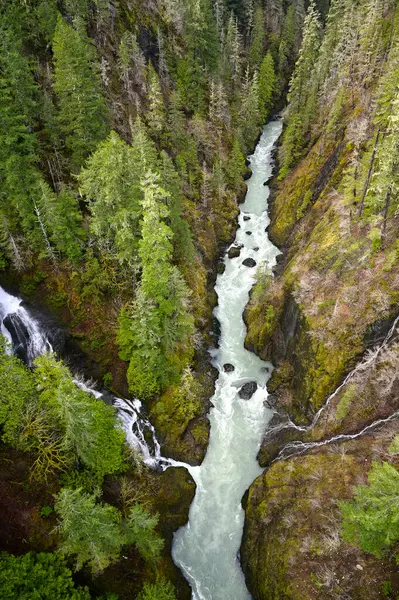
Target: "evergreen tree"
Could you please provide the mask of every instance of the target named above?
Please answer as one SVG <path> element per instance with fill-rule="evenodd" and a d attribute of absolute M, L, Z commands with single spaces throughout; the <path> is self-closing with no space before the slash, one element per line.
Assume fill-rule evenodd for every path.
<path fill-rule="evenodd" d="M 133 270 L 137 267 L 138 261 L 137 256 L 140 231 L 139 222 L 141 215 L 141 205 L 142 191 L 139 183 L 142 155 L 145 151 L 141 144 L 145 142 L 141 133 L 136 134 L 138 138 L 136 148 L 129 147 L 115 132 L 111 132 L 107 139 L 99 145 L 96 151 L 89 159 L 86 166 L 81 172 L 78 179 L 81 192 L 88 199 L 91 212 L 90 228 L 103 252 L 108 252 L 115 256 L 119 262 Z"/>
<path fill-rule="evenodd" d="M 354 501 L 341 503 L 343 537 L 350 542 L 358 544 L 364 551 L 369 552 L 381 559 L 399 539 L 399 508 L 398 504 L 399 484 L 399 472 L 390 464 L 386 462 L 381 464 L 374 463 L 368 475 L 369 486 L 356 486 Z"/>
<path fill-rule="evenodd" d="M 80 570 L 86 563 L 94 573 L 99 573 L 119 558 L 121 548 L 125 541 L 120 528 L 121 515 L 116 508 L 108 504 L 97 504 L 95 496 L 85 494 L 78 490 L 72 490 L 64 488 L 59 493 L 55 503 L 55 509 L 60 518 L 59 530 L 62 538 L 59 548 L 60 554 L 67 557 L 74 556 L 75 570 Z"/>
<path fill-rule="evenodd" d="M 146 93 L 147 83 L 147 68 L 145 58 L 140 48 L 136 36 L 127 30 L 122 36 L 118 52 L 118 67 L 123 83 L 124 88 L 128 95 L 130 101 L 134 102 L 137 106 L 140 102 L 138 94 L 134 91 L 137 86 L 142 94 Z"/>
<path fill-rule="evenodd" d="M 125 360 L 130 360 L 128 375 L 129 386 L 133 394 L 143 398 L 152 397 L 177 378 L 191 357 L 190 342 L 193 331 L 193 322 L 188 310 L 187 288 L 177 268 L 171 265 L 173 249 L 172 240 L 173 232 L 165 222 L 170 213 L 165 203 L 168 194 L 159 184 L 159 176 L 148 171 L 147 177 L 141 181 L 144 195 L 142 203 L 143 211 L 142 236 L 140 243 L 139 252 L 143 267 L 140 288 L 137 293 L 130 320 L 124 311 L 121 317 L 118 338 L 121 349 L 121 357 Z"/>
<path fill-rule="evenodd" d="M 28 61 L 22 54 L 22 44 L 13 33 L 3 28 L 0 31 L 0 68 L 2 75 L 0 81 L 0 178 L 3 193 L 0 199 L 2 216 L 11 224 L 15 220 L 21 224 L 26 235 L 35 248 L 42 248 L 42 242 L 41 235 L 34 216 L 34 202 L 37 197 L 37 186 L 38 174 L 36 167 L 38 160 L 38 141 L 34 131 L 38 107 L 38 91 Z"/>
<path fill-rule="evenodd" d="M 246 167 L 245 157 L 242 152 L 240 144 L 238 138 L 235 138 L 233 142 L 232 148 L 230 156 L 228 163 L 227 172 L 227 176 L 231 187 L 235 193 L 238 193 L 242 186 L 243 181 L 242 177 Z"/>
<path fill-rule="evenodd" d="M 142 590 L 136 600 L 176 600 L 176 598 L 172 584 L 165 582 L 158 582 L 154 584 L 145 584 Z"/>
<path fill-rule="evenodd" d="M 161 134 L 165 126 L 166 118 L 164 104 L 164 99 L 162 93 L 158 75 L 150 63 L 148 67 L 148 98 L 149 106 L 146 114 L 146 118 L 150 133 L 157 137 Z"/>
<path fill-rule="evenodd" d="M 265 33 L 264 13 L 262 7 L 257 7 L 254 16 L 254 22 L 251 41 L 248 58 L 249 58 L 249 64 L 252 71 L 259 69 L 264 55 Z"/>
<path fill-rule="evenodd" d="M 71 572 L 61 557 L 54 553 L 42 553 L 35 554 L 30 552 L 21 556 L 15 556 L 4 553 L 0 554 L 0 580 L 2 584 L 2 596 L 4 600 L 36 600 L 40 599 L 63 600 L 90 600 L 90 595 L 87 588 L 75 587 Z"/>
<path fill-rule="evenodd" d="M 266 123 L 268 117 L 273 104 L 273 100 L 276 88 L 276 78 L 273 58 L 270 52 L 268 52 L 262 62 L 259 74 L 259 104 L 262 123 Z"/>
<path fill-rule="evenodd" d="M 87 156 L 95 149 L 98 142 L 108 134 L 108 118 L 107 109 L 101 87 L 101 79 L 95 63 L 95 53 L 89 41 L 81 27 L 75 29 L 66 23 L 63 18 L 59 15 L 53 39 L 53 47 L 55 70 L 54 88 L 58 96 L 59 102 L 59 112 L 58 119 L 61 131 L 65 136 L 65 145 L 71 156 L 72 164 L 75 169 L 81 166 Z"/>
<path fill-rule="evenodd" d="M 242 146 L 248 151 L 259 133 L 261 120 L 259 82 L 258 74 L 256 71 L 251 79 L 249 75 L 249 69 L 247 68 L 243 85 L 242 94 L 241 107 L 239 117 L 239 129 L 242 140 Z"/>
<path fill-rule="evenodd" d="M 296 64 L 294 73 L 290 83 L 289 100 L 289 115 L 287 128 L 283 136 L 281 169 L 278 177 L 283 178 L 295 164 L 303 149 L 309 125 L 310 116 L 315 110 L 317 98 L 317 89 L 313 75 L 314 64 L 316 62 L 321 39 L 321 29 L 320 18 L 315 6 L 314 0 L 311 0 L 304 23 L 303 38 L 298 60 Z"/>

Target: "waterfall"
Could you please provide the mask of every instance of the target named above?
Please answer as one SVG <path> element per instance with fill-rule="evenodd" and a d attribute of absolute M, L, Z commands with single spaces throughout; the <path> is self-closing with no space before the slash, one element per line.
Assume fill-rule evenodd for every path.
<path fill-rule="evenodd" d="M 52 350 L 51 344 L 44 333 L 40 329 L 37 322 L 28 312 L 22 304 L 22 299 L 11 295 L 6 292 L 0 286 L 0 311 L 1 333 L 9 342 L 13 353 L 15 354 L 30 366 L 35 357 Z"/>
<path fill-rule="evenodd" d="M 8 293 L 0 287 L 0 313 L 1 333 L 9 342 L 11 351 L 24 361 L 27 365 L 31 366 L 35 358 L 47 352 L 54 351 L 44 328 L 22 303 L 22 299 Z M 195 469 L 185 464 L 162 456 L 159 443 L 156 437 L 155 431 L 149 420 L 142 416 L 142 406 L 140 400 L 131 400 L 119 398 L 105 391 L 99 391 L 92 383 L 81 380 L 80 376 L 75 376 L 74 381 L 77 386 L 99 398 L 104 396 L 111 397 L 112 401 L 123 424 L 126 434 L 126 442 L 141 454 L 144 462 L 152 468 L 165 469 L 171 466 L 184 466 L 195 473 Z"/>

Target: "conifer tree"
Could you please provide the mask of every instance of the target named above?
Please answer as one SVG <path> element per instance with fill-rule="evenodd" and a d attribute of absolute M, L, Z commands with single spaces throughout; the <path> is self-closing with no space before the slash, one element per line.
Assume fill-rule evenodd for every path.
<path fill-rule="evenodd" d="M 264 55 L 265 32 L 264 13 L 262 7 L 257 7 L 254 16 L 254 21 L 251 39 L 251 44 L 249 50 L 249 64 L 252 71 L 259 69 Z"/>
<path fill-rule="evenodd" d="M 133 33 L 126 31 L 122 36 L 118 52 L 118 67 L 123 83 L 124 88 L 128 95 L 129 99 L 137 104 L 139 103 L 139 98 L 134 88 L 137 86 L 143 95 L 146 90 L 147 84 L 147 68 L 145 58 L 137 42 L 137 38 Z"/>
<path fill-rule="evenodd" d="M 78 179 L 81 193 L 88 199 L 91 211 L 90 228 L 103 252 L 110 252 L 121 263 L 134 270 L 137 266 L 138 241 L 140 232 L 139 223 L 141 216 L 141 204 L 142 192 L 139 181 L 140 175 L 140 168 L 144 166 L 142 155 L 145 145 L 144 134 L 137 133 L 138 140 L 136 148 L 129 147 L 115 132 L 111 132 L 107 139 L 101 143 L 96 151 L 89 159 L 86 166 L 81 172 Z"/>
<path fill-rule="evenodd" d="M 95 63 L 95 53 L 82 27 L 75 29 L 66 23 L 63 18 L 59 15 L 53 39 L 53 48 L 55 68 L 54 88 L 57 94 L 59 102 L 59 112 L 58 119 L 61 131 L 65 136 L 65 145 L 71 156 L 72 164 L 75 169 L 81 166 L 85 159 L 95 148 L 99 141 L 103 139 L 108 133 L 108 118 L 107 109 L 101 87 L 101 79 Z"/>
<path fill-rule="evenodd" d="M 245 157 L 242 151 L 238 138 L 235 138 L 233 142 L 232 148 L 230 156 L 227 167 L 227 175 L 230 185 L 234 192 L 238 193 L 242 186 L 242 177 L 246 167 Z"/>
<path fill-rule="evenodd" d="M 243 85 L 242 94 L 241 106 L 239 118 L 239 123 L 240 133 L 242 137 L 243 147 L 248 150 L 259 132 L 259 128 L 261 120 L 259 84 L 259 80 L 257 71 L 250 79 L 249 68 L 247 68 Z"/>
<path fill-rule="evenodd" d="M 182 370 L 191 358 L 190 341 L 193 331 L 193 320 L 188 311 L 188 291 L 177 268 L 171 265 L 173 250 L 172 240 L 173 232 L 165 222 L 170 213 L 165 203 L 167 192 L 159 185 L 159 176 L 149 171 L 141 183 L 143 191 L 143 220 L 139 252 L 143 267 L 141 281 L 131 313 L 122 312 L 118 337 L 122 358 L 130 361 L 128 372 L 129 386 L 133 394 L 143 398 L 153 397 L 179 376 Z"/>
<path fill-rule="evenodd" d="M 360 546 L 364 551 L 369 552 L 381 559 L 399 540 L 399 512 L 397 498 L 399 491 L 399 474 L 392 464 L 385 462 L 381 464 L 374 463 L 368 475 L 368 486 L 357 486 L 354 500 L 350 502 L 344 502 L 340 503 L 343 520 L 343 535 L 345 539 Z M 399 558 L 396 554 L 397 562 Z"/>
<path fill-rule="evenodd" d="M 304 23 L 303 38 L 298 60 L 296 64 L 294 73 L 290 83 L 289 98 L 289 115 L 287 128 L 283 137 L 282 152 L 282 164 L 279 177 L 283 178 L 294 165 L 302 150 L 305 143 L 305 137 L 308 129 L 310 115 L 314 112 L 317 99 L 317 88 L 312 76 L 321 40 L 321 29 L 320 18 L 313 0 L 311 0 Z"/>
<path fill-rule="evenodd" d="M 270 52 L 268 52 L 262 62 L 259 74 L 259 108 L 262 122 L 265 123 L 270 113 L 270 111 L 273 105 L 273 99 L 276 88 L 276 77 L 273 58 Z"/>
<path fill-rule="evenodd" d="M 11 223 L 17 215 L 28 238 L 37 248 L 41 248 L 41 238 L 34 215 L 34 201 L 38 174 L 36 170 L 36 165 L 38 161 L 38 144 L 36 135 L 33 131 L 38 108 L 38 93 L 28 61 L 22 54 L 22 45 L 15 34 L 2 28 L 0 32 L 0 65 L 2 75 L 0 81 L 0 176 L 3 194 L 1 198 L 1 207 L 2 213 Z"/>
<path fill-rule="evenodd" d="M 165 126 L 166 119 L 164 103 L 164 99 L 162 93 L 158 75 L 150 63 L 148 67 L 148 104 L 149 102 L 148 110 L 146 114 L 146 120 L 151 134 L 158 138 Z"/>

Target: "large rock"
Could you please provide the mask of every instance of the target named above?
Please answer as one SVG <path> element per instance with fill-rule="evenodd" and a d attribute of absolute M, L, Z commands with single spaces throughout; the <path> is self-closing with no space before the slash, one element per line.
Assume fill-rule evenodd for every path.
<path fill-rule="evenodd" d="M 252 218 L 250 216 L 246 215 L 243 217 L 243 221 L 248 221 Z"/>
<path fill-rule="evenodd" d="M 241 252 L 241 247 L 242 249 L 243 245 L 235 245 L 231 247 L 228 252 L 228 256 L 230 259 L 234 258 L 239 257 Z"/>
<path fill-rule="evenodd" d="M 250 236 L 251 234 L 252 236 L 252 232 L 250 231 L 246 231 L 246 235 Z"/>
<path fill-rule="evenodd" d="M 241 263 L 245 266 L 250 267 L 255 267 L 257 263 L 256 262 L 255 260 L 251 258 L 247 258 Z"/>
<path fill-rule="evenodd" d="M 235 369 L 234 365 L 230 364 L 231 363 L 227 363 L 223 365 L 223 368 L 225 372 L 233 372 Z"/>
<path fill-rule="evenodd" d="M 253 395 L 256 391 L 258 386 L 256 382 L 252 381 L 247 383 L 243 385 L 239 392 L 239 397 L 242 399 L 249 400 Z"/>
<path fill-rule="evenodd" d="M 28 348 L 30 341 L 30 337 L 29 332 L 25 324 L 21 318 L 17 313 L 11 313 L 4 318 L 3 323 L 10 334 L 12 341 L 12 345 L 13 353 L 25 363 L 29 362 Z"/>
<path fill-rule="evenodd" d="M 226 264 L 222 262 L 219 262 L 217 266 L 217 273 L 221 275 L 225 272 Z"/>

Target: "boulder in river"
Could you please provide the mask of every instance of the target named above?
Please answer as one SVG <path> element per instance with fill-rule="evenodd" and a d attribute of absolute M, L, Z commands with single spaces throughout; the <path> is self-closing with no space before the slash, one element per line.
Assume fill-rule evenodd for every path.
<path fill-rule="evenodd" d="M 28 329 L 20 316 L 16 313 L 11 313 L 6 316 L 3 321 L 5 328 L 9 331 L 12 341 L 13 353 L 25 363 L 29 363 L 28 348 L 30 338 Z"/>
<path fill-rule="evenodd" d="M 257 383 L 253 381 L 249 382 L 248 382 L 242 386 L 239 392 L 239 397 L 242 399 L 249 400 L 257 390 Z"/>
<path fill-rule="evenodd" d="M 246 235 L 252 235 L 252 232 L 250 231 L 246 231 Z"/>
<path fill-rule="evenodd" d="M 257 247 L 253 248 L 254 251 L 257 252 L 259 251 L 259 247 Z"/>
<path fill-rule="evenodd" d="M 219 262 L 217 266 L 217 273 L 221 275 L 224 273 L 226 267 L 225 263 L 221 262 Z"/>
<path fill-rule="evenodd" d="M 248 221 L 252 218 L 250 216 L 246 215 L 244 217 L 243 215 L 243 219 L 244 221 Z"/>
<path fill-rule="evenodd" d="M 228 252 L 228 257 L 231 259 L 240 256 L 242 245 L 235 245 L 231 247 Z"/>
<path fill-rule="evenodd" d="M 256 265 L 256 261 L 252 258 L 247 258 L 241 263 L 245 266 L 250 267 L 255 267 Z"/>
<path fill-rule="evenodd" d="M 227 363 L 223 365 L 223 368 L 225 372 L 233 372 L 235 369 L 234 365 L 230 364 L 231 363 Z"/>

